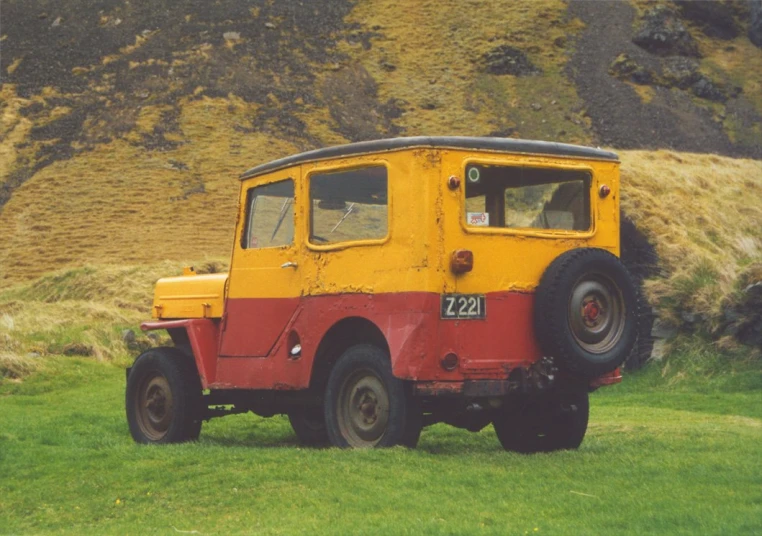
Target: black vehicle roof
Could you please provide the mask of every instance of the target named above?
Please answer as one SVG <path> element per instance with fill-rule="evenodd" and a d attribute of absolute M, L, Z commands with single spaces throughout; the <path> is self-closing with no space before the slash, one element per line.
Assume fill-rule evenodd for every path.
<path fill-rule="evenodd" d="M 611 161 L 619 161 L 617 154 L 605 150 L 563 143 L 505 138 L 481 137 L 459 137 L 453 136 L 431 137 L 420 136 L 394 138 L 360 142 L 308 151 L 259 165 L 248 170 L 240 176 L 242 180 L 283 168 L 302 163 L 362 154 L 378 153 L 402 149 L 423 147 L 436 148 L 451 148 L 519 154 L 545 155 Z"/>

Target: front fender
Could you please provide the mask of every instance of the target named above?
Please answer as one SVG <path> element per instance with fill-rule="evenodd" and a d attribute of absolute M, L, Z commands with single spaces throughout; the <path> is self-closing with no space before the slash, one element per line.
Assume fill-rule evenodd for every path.
<path fill-rule="evenodd" d="M 175 341 L 178 330 L 186 334 L 196 365 L 203 389 L 205 389 L 216 381 L 216 373 L 219 343 L 219 320 L 211 319 L 198 318 L 194 319 L 165 320 L 145 322 L 141 324 L 142 331 L 167 330 Z"/>

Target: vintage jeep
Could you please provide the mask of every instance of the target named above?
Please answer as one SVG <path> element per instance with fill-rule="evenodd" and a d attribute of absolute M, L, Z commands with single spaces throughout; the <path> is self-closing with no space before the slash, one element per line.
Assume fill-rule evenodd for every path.
<path fill-rule="evenodd" d="M 619 257 L 619 167 L 617 155 L 602 150 L 555 143 L 494 138 L 416 137 L 365 142 L 307 152 L 255 167 L 242 175 L 239 207 L 229 274 L 196 275 L 193 270 L 156 282 L 152 321 L 142 324 L 142 330 L 167 330 L 175 347 L 146 350 L 127 372 L 126 411 L 132 437 L 140 443 L 168 443 L 197 439 L 203 420 L 248 410 L 262 416 L 287 414 L 298 438 L 305 443 L 352 447 L 416 446 L 423 426 L 444 422 L 476 432 L 492 422 L 502 445 L 511 451 L 534 452 L 579 447 L 587 429 L 589 391 L 621 380 L 618 368 L 636 343 L 638 315 L 637 292 Z"/>

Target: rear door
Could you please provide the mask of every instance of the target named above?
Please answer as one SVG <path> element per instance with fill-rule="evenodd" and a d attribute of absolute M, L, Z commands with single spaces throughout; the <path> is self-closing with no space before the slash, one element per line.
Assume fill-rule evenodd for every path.
<path fill-rule="evenodd" d="M 299 257 L 301 238 L 298 226 L 295 222 L 295 190 L 299 180 L 299 168 L 272 173 L 265 178 L 254 178 L 244 186 L 230 273 L 221 340 L 220 356 L 263 357 L 267 356 L 297 310 L 300 302 L 301 288 Z"/>
<path fill-rule="evenodd" d="M 460 356 L 463 370 L 476 374 L 502 373 L 505 363 L 531 362 L 539 356 L 533 331 L 533 294 L 545 269 L 558 255 L 570 249 L 587 246 L 595 232 L 591 191 L 592 171 L 586 164 L 563 162 L 558 163 L 519 155 L 485 155 L 463 154 L 448 161 L 447 173 L 461 178 L 460 187 L 446 199 L 445 248 L 448 253 L 465 249 L 473 255 L 472 271 L 455 276 L 455 289 L 443 297 L 442 322 L 457 324 L 455 339 L 451 342 L 453 350 Z M 445 305 L 452 303 L 451 311 L 445 311 Z M 453 311 L 457 314 L 449 316 L 444 313 Z"/>

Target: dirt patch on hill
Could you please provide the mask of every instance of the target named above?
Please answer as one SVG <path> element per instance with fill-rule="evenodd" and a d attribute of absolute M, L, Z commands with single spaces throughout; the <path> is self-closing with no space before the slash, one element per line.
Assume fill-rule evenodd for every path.
<path fill-rule="evenodd" d="M 567 66 L 567 72 L 576 85 L 578 94 L 583 100 L 599 143 L 620 148 L 670 148 L 683 151 L 706 152 L 740 156 L 762 157 L 762 143 L 751 145 L 734 144 L 723 129 L 723 124 L 716 119 L 710 107 L 698 106 L 687 92 L 654 85 L 646 85 L 650 100 L 646 101 L 637 93 L 635 85 L 612 76 L 608 71 L 619 55 L 625 54 L 644 71 L 657 72 L 661 70 L 661 58 L 650 54 L 632 42 L 636 13 L 634 8 L 626 2 L 591 2 L 580 0 L 570 0 L 569 14 L 582 20 L 587 26 L 575 42 L 576 50 Z M 738 106 L 734 101 L 742 101 L 742 96 L 729 103 L 730 110 Z"/>

